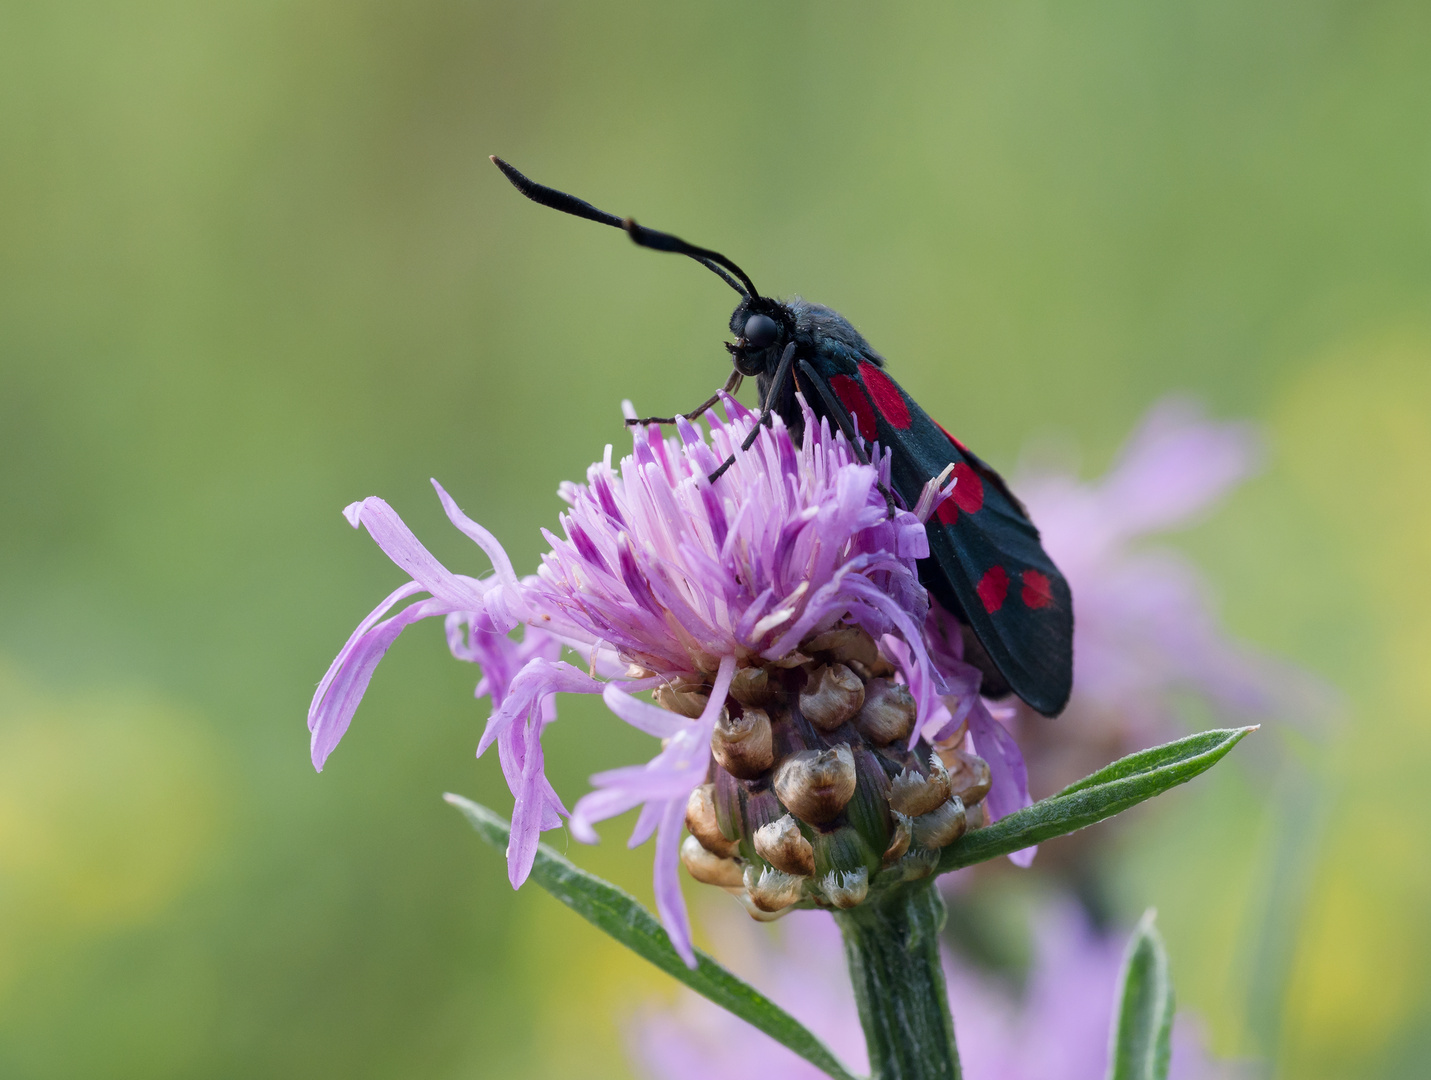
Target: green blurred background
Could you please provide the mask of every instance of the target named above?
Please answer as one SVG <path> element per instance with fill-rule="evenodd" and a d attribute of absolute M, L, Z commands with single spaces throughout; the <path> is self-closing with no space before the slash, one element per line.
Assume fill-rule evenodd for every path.
<path fill-rule="evenodd" d="M 19 1077 L 627 1076 L 618 1022 L 663 982 L 545 897 L 508 889 L 502 864 L 438 798 L 448 789 L 510 807 L 495 761 L 471 756 L 487 707 L 471 700 L 474 670 L 447 657 L 438 625 L 419 626 L 395 647 L 325 774 L 312 773 L 303 718 L 313 686 L 352 627 L 402 575 L 338 514 L 349 500 L 381 493 L 451 567 L 479 573 L 484 564 L 445 522 L 426 480 L 434 475 L 530 569 L 558 506 L 553 489 L 622 437 L 618 400 L 651 410 L 690 406 L 729 371 L 721 342 L 733 295 L 709 274 L 521 201 L 486 160 L 498 151 L 540 179 L 732 254 L 767 291 L 818 298 L 854 318 L 920 402 L 1000 465 L 1050 432 L 1083 448 L 1085 475 L 1100 471 L 1150 402 L 1177 389 L 1267 428 L 1272 464 L 1213 519 L 1176 539 L 1210 574 L 1235 633 L 1314 669 L 1347 695 L 1342 727 L 1300 750 L 1319 782 L 1305 818 L 1276 833 L 1257 771 L 1239 764 L 1138 812 L 1119 840 L 1118 891 L 1127 913 L 1158 903 L 1184 1005 L 1201 1013 L 1219 1054 L 1277 1053 L 1285 1077 L 1420 1076 L 1431 1047 L 1431 809 L 1424 795 L 1431 733 L 1431 8 L 1415 2 L 752 4 L 271 0 L 113 3 L 0 3 L 0 1075 Z M 1287 995 L 1257 1009 L 1247 956 L 1274 860 L 1265 836 L 1308 833 L 1324 820 L 1296 902 L 1271 911 L 1291 947 Z M 549 738 L 554 780 L 570 800 L 592 770 L 644 756 L 647 743 L 588 702 L 572 702 Z M 625 852 L 618 823 L 580 861 L 648 896 L 649 850 Z"/>

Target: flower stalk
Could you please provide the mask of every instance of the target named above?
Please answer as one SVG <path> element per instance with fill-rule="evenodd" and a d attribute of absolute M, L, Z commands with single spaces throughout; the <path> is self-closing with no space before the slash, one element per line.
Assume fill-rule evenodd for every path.
<path fill-rule="evenodd" d="M 945 918 L 945 906 L 931 878 L 925 878 L 889 892 L 875 900 L 834 914 L 843 936 L 847 961 L 869 1055 L 872 1080 L 959 1080 L 961 1073 L 939 947 L 939 933 Z"/>

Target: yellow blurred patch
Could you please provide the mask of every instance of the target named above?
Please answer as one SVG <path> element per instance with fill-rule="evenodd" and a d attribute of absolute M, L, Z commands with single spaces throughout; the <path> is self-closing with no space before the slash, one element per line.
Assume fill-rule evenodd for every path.
<path fill-rule="evenodd" d="M 44 950 L 65 942 L 133 926 L 157 918 L 195 880 L 215 846 L 221 802 L 222 758 L 200 721 L 171 705 L 131 691 L 65 696 L 47 693 L 26 682 L 13 667 L 0 660 L 0 995 L 27 964 L 43 961 Z"/>
<path fill-rule="evenodd" d="M 1288 1010 L 1290 1018 L 1284 1054 L 1289 1075 L 1308 1075 L 1305 1069 L 1315 1067 L 1317 1075 L 1339 1075 L 1380 1048 L 1409 1020 L 1418 1005 L 1427 943 L 1424 906 L 1406 888 L 1379 888 L 1360 874 L 1348 871 L 1366 856 L 1338 844 L 1343 869 L 1326 875 L 1313 902 L 1289 990 Z M 1392 858 L 1414 857 L 1410 846 Z"/>
<path fill-rule="evenodd" d="M 1384 613 L 1418 626 L 1431 625 L 1431 338 L 1406 333 L 1349 349 L 1310 370 L 1294 387 L 1278 408 L 1274 421 L 1281 466 L 1306 495 L 1324 509 L 1325 527 L 1356 543 L 1348 552 L 1350 569 L 1377 591 Z"/>
<path fill-rule="evenodd" d="M 1330 752 L 1345 790 L 1327 793 L 1339 800 L 1292 971 L 1283 1036 L 1283 1076 L 1349 1076 L 1398 1034 L 1427 989 L 1431 879 L 1423 855 L 1431 843 L 1431 816 L 1424 799 L 1424 775 L 1431 752 L 1431 434 L 1431 335 L 1409 332 L 1389 335 L 1341 350 L 1310 370 L 1283 400 L 1274 420 L 1281 467 L 1318 510 L 1321 526 L 1336 536 L 1344 560 L 1327 571 L 1354 580 L 1360 604 L 1346 615 L 1348 631 L 1376 660 L 1354 702 L 1354 716 Z"/>
<path fill-rule="evenodd" d="M 1325 527 L 1345 538 L 1346 565 L 1334 568 L 1361 582 L 1369 616 L 1383 637 L 1379 678 L 1385 695 L 1378 704 L 1397 713 L 1376 722 L 1393 724 L 1420 749 L 1431 748 L 1431 651 L 1431 444 L 1431 336 L 1404 333 L 1346 349 L 1310 371 L 1293 389 L 1277 412 L 1275 427 L 1283 467 L 1308 499 L 1325 508 Z"/>

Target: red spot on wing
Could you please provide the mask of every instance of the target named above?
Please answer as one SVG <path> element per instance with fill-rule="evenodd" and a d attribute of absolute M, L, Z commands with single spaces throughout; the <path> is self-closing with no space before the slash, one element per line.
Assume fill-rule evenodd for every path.
<path fill-rule="evenodd" d="M 969 514 L 974 514 L 981 509 L 984 499 L 984 490 L 982 481 L 975 471 L 967 464 L 963 462 L 956 464 L 952 475 L 957 481 L 950 501 L 956 503 L 959 509 Z"/>
<path fill-rule="evenodd" d="M 940 504 L 936 512 L 937 518 L 946 524 L 952 524 L 957 518 L 959 511 L 969 514 L 977 513 L 981 509 L 984 499 L 984 490 L 982 481 L 975 471 L 966 463 L 960 462 L 955 465 L 952 475 L 956 483 L 951 497 Z"/>
<path fill-rule="evenodd" d="M 830 384 L 839 400 L 848 412 L 855 417 L 860 436 L 870 441 L 877 439 L 878 433 L 874 410 L 859 381 L 848 375 L 839 374 L 831 377 Z"/>
<path fill-rule="evenodd" d="M 1031 609 L 1040 609 L 1052 603 L 1052 593 L 1050 581 L 1047 576 L 1036 570 L 1025 570 L 1022 575 L 1022 583 L 1021 596 L 1024 604 Z"/>
<path fill-rule="evenodd" d="M 1007 571 L 1001 566 L 996 565 L 984 574 L 977 587 L 977 593 L 987 612 L 992 614 L 1001 608 L 1006 598 L 1009 585 L 1009 577 Z"/>
<path fill-rule="evenodd" d="M 908 429 L 912 423 L 907 403 L 901 391 L 881 369 L 867 361 L 863 361 L 857 366 L 868 392 L 879 411 L 890 425 L 899 430 Z"/>

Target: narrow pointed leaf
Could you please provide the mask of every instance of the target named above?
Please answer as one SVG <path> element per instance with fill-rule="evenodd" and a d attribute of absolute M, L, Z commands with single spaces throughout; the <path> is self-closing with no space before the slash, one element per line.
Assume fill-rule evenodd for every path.
<path fill-rule="evenodd" d="M 942 850 L 936 873 L 942 873 L 1011 853 L 1101 821 L 1201 774 L 1226 755 L 1239 740 L 1256 727 L 1212 730 L 1129 755 L 1084 778 L 1055 795 L 1005 817 L 986 828 L 975 830 Z"/>
<path fill-rule="evenodd" d="M 583 870 L 544 844 L 539 845 L 530 879 L 607 934 L 693 990 L 746 1021 L 837 1080 L 856 1080 L 814 1034 L 768 999 L 700 950 L 696 951 L 697 965 L 694 970 L 687 968 L 654 915 L 622 889 Z M 448 794 L 443 797 L 464 814 L 481 837 L 498 850 L 505 850 L 509 839 L 510 824 L 490 809 L 457 795 Z"/>
<path fill-rule="evenodd" d="M 1175 1008 L 1166 952 L 1154 925 L 1155 912 L 1151 909 L 1144 914 L 1129 943 L 1122 972 L 1110 1039 L 1110 1059 L 1108 1080 L 1166 1080 L 1170 1066 L 1171 1030 Z"/>

